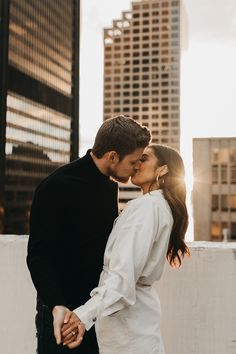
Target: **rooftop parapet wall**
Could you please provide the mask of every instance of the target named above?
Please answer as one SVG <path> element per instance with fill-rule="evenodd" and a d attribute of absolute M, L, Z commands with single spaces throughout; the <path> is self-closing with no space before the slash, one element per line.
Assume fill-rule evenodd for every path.
<path fill-rule="evenodd" d="M 236 243 L 188 242 L 191 252 L 191 258 L 186 258 L 181 269 L 172 269 L 167 263 L 160 283 L 154 285 L 159 294 L 162 307 L 162 330 L 167 354 L 236 354 L 236 303 L 235 299 L 236 289 Z M 1 285 L 0 300 L 1 323 L 0 330 L 0 353 L 9 354 L 30 354 L 35 353 L 36 343 L 34 324 L 35 309 L 35 292 L 27 269 L 25 260 L 28 236 L 0 235 L 0 281 Z"/>

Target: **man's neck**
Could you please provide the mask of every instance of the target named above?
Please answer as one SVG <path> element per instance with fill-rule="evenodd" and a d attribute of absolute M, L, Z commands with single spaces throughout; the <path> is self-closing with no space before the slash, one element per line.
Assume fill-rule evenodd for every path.
<path fill-rule="evenodd" d="M 93 161 L 98 169 L 103 175 L 108 176 L 107 169 L 102 158 L 100 159 L 95 156 L 92 152 L 91 150 L 90 155 Z"/>

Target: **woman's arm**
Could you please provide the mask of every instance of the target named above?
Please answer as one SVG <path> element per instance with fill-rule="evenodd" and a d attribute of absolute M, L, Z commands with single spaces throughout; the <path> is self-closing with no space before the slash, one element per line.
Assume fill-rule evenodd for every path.
<path fill-rule="evenodd" d="M 84 324 L 86 329 L 89 330 L 98 318 L 108 316 L 126 307 L 134 304 L 136 300 L 136 283 L 140 276 L 147 261 L 154 242 L 158 233 L 159 225 L 159 218 L 158 209 L 150 198 L 142 198 L 142 199 L 131 202 L 122 213 L 122 217 L 118 220 L 114 227 L 110 236 L 115 240 L 111 251 L 109 267 L 106 271 L 108 273 L 103 284 L 95 289 L 91 292 L 91 299 L 87 301 L 84 305 L 74 310 L 74 312 Z"/>

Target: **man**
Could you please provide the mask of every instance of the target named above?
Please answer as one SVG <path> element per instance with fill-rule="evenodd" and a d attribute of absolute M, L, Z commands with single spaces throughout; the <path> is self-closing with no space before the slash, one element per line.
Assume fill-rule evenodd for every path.
<path fill-rule="evenodd" d="M 103 263 L 103 256 L 107 240 L 118 212 L 117 201 L 118 184 L 110 179 L 110 177 L 125 183 L 134 173 L 143 151 L 150 141 L 150 135 L 149 131 L 130 118 L 119 116 L 104 122 L 98 131 L 93 148 L 83 157 L 57 169 L 54 173 L 42 181 L 35 191 L 31 212 L 27 263 L 33 282 L 38 293 L 36 323 L 38 343 L 38 354 L 70 353 L 91 354 L 99 354 L 94 329 L 88 332 L 79 347 L 71 350 L 61 344 L 61 331 L 66 314 L 88 300 L 90 292 L 98 283 Z"/>

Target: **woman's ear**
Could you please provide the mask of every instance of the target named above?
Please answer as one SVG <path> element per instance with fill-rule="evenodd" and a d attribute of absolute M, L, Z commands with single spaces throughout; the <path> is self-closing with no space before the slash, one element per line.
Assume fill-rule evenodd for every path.
<path fill-rule="evenodd" d="M 166 165 L 162 165 L 164 166 L 161 166 L 159 173 L 159 177 L 161 177 L 167 174 L 168 172 L 168 166 Z"/>

